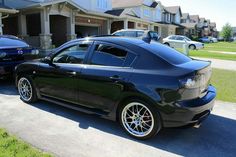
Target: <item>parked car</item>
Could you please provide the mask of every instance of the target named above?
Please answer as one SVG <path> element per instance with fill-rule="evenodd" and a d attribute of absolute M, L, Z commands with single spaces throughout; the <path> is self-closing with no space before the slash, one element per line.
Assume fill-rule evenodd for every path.
<path fill-rule="evenodd" d="M 27 60 L 29 60 L 35 58 L 35 56 L 39 54 L 39 51 L 36 49 L 31 47 L 24 41 L 14 36 L 6 35 L 1 35 L 0 38 L 0 78 L 11 75 L 13 71 L 15 66 Z"/>
<path fill-rule="evenodd" d="M 218 41 L 218 39 L 214 37 L 210 37 L 210 42 L 213 43 L 217 43 Z"/>
<path fill-rule="evenodd" d="M 184 55 L 173 49 L 154 41 L 146 42 L 140 39 L 135 39 L 120 37 L 94 37 L 92 38 L 78 39 L 69 42 L 56 49 L 53 53 L 41 60 L 28 62 L 21 64 L 16 67 L 16 84 L 21 98 L 24 102 L 29 103 L 35 102 L 39 99 L 48 101 L 77 110 L 89 113 L 93 113 L 112 120 L 119 120 L 121 125 L 128 134 L 139 139 L 145 139 L 150 138 L 157 134 L 164 127 L 173 127 L 182 126 L 199 123 L 209 115 L 213 107 L 216 94 L 215 88 L 209 84 L 212 72 L 210 62 L 197 60 L 194 60 Z"/>
<path fill-rule="evenodd" d="M 163 39 L 163 44 L 167 45 L 173 48 L 183 48 L 184 44 L 187 44 L 189 48 L 189 49 L 193 50 L 197 49 L 201 49 L 204 48 L 204 44 L 199 42 L 193 41 L 185 36 L 175 35 L 170 35 L 172 36 L 168 36 L 168 37 Z"/>
<path fill-rule="evenodd" d="M 124 30 L 120 30 L 113 33 L 112 35 L 116 36 L 125 37 L 143 38 L 147 38 L 145 39 L 147 40 L 159 41 L 160 40 L 160 36 L 157 32 L 148 30 L 144 30 L 130 29 L 122 29 Z"/>
<path fill-rule="evenodd" d="M 209 37 L 203 37 L 198 39 L 200 40 L 198 41 L 205 43 L 210 43 L 211 42 Z"/>
<path fill-rule="evenodd" d="M 213 37 L 203 37 L 198 39 L 200 40 L 198 41 L 205 43 L 214 43 L 218 42 L 218 39 Z"/>
<path fill-rule="evenodd" d="M 222 37 L 218 37 L 217 40 L 220 41 L 224 41 L 224 38 Z"/>

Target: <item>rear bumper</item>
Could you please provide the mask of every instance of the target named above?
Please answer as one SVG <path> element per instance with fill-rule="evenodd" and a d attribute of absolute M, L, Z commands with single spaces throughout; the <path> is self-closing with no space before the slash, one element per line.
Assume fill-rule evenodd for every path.
<path fill-rule="evenodd" d="M 204 97 L 192 100 L 177 102 L 175 106 L 176 106 L 173 113 L 167 114 L 163 114 L 163 123 L 164 127 L 174 127 L 185 126 L 185 125 L 198 123 L 202 121 L 209 116 L 214 106 L 214 104 L 216 96 L 216 90 L 213 86 L 209 86 L 207 93 Z"/>

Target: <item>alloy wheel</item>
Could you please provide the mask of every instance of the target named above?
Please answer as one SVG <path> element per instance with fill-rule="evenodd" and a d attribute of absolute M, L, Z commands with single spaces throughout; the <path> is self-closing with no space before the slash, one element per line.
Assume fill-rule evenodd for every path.
<path fill-rule="evenodd" d="M 144 137 L 149 135 L 152 131 L 154 127 L 154 118 L 151 111 L 144 105 L 142 103 L 134 102 L 125 106 L 123 110 L 121 115 L 122 123 L 125 129 L 132 135 L 138 137 Z"/>
<path fill-rule="evenodd" d="M 23 100 L 27 102 L 31 100 L 33 95 L 32 91 L 33 92 L 31 83 L 30 82 L 27 78 L 22 77 L 18 82 L 18 89 L 20 96 Z"/>

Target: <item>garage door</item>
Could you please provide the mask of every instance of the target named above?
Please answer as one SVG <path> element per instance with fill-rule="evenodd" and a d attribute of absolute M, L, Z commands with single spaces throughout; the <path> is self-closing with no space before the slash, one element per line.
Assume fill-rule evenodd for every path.
<path fill-rule="evenodd" d="M 99 27 L 93 26 L 81 26 L 77 25 L 76 28 L 76 30 L 75 30 L 78 37 L 84 37 L 98 35 L 99 33 Z"/>

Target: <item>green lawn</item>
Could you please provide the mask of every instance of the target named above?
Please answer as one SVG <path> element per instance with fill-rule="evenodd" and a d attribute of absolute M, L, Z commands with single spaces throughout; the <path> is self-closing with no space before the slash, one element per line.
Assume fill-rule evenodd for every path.
<path fill-rule="evenodd" d="M 217 53 L 209 52 L 204 49 L 203 50 L 199 50 L 195 51 L 197 50 L 190 51 L 190 55 L 191 57 L 195 57 L 210 58 L 218 59 L 227 60 L 231 60 L 236 61 L 236 52 L 235 55 L 229 54 Z"/>
<path fill-rule="evenodd" d="M 13 136 L 10 136 L 5 130 L 1 129 L 0 130 L 0 157 L 51 157 L 51 155 L 47 154 L 44 153 L 34 148 L 22 141 Z"/>
<path fill-rule="evenodd" d="M 211 81 L 211 85 L 212 83 L 217 89 L 217 99 L 220 100 L 229 102 L 233 102 L 236 103 L 236 90 L 235 86 L 236 82 L 236 71 L 223 70 L 217 69 L 213 69 L 213 73 Z"/>
<path fill-rule="evenodd" d="M 205 48 L 200 50 L 190 50 L 190 52 L 189 52 L 191 57 L 196 57 L 209 58 L 220 59 L 227 60 L 231 60 L 236 61 L 236 42 L 230 42 L 232 43 L 226 42 L 217 42 L 219 43 L 215 43 L 205 44 Z M 235 52 L 235 54 L 231 54 L 219 53 L 222 52 Z M 178 51 L 183 52 L 183 50 L 181 49 L 177 49 Z M 217 52 L 214 52 L 215 51 Z"/>
<path fill-rule="evenodd" d="M 232 52 L 236 52 L 236 42 L 217 42 L 219 43 L 215 43 L 205 44 L 205 46 L 204 50 L 211 51 L 219 51 Z"/>

